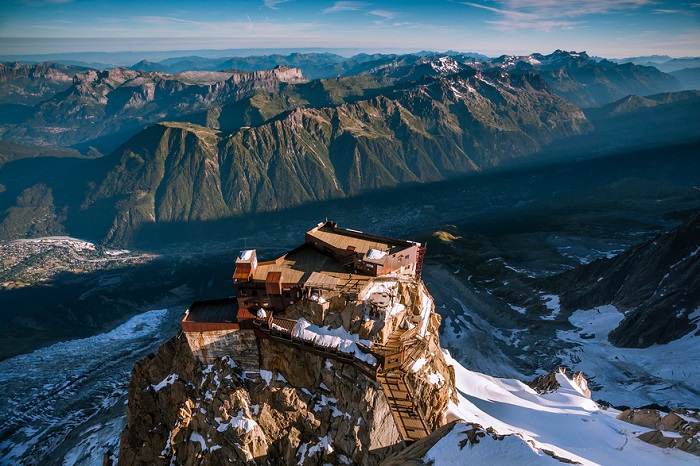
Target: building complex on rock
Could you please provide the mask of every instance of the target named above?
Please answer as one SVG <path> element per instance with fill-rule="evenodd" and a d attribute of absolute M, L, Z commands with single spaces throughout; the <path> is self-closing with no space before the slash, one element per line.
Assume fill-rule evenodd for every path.
<path fill-rule="evenodd" d="M 420 278 L 426 248 L 417 242 L 389 238 L 338 227 L 334 222 L 326 221 L 307 231 L 302 245 L 273 260 L 259 260 L 256 250 L 245 250 L 237 257 L 233 277 L 235 297 L 193 303 L 182 319 L 181 324 L 193 355 L 204 364 L 211 364 L 228 354 L 247 374 L 258 374 L 261 369 L 261 346 L 263 341 L 271 341 L 344 364 L 351 365 L 370 379 L 381 384 L 404 441 L 411 442 L 430 433 L 423 415 L 415 411 L 411 393 L 405 381 L 406 374 L 419 370 L 428 355 L 441 354 L 437 334 L 441 319 L 434 311 L 433 301 Z M 444 383 L 445 377 L 436 375 L 436 383 Z M 448 367 L 441 367 L 438 372 L 448 374 Z"/>

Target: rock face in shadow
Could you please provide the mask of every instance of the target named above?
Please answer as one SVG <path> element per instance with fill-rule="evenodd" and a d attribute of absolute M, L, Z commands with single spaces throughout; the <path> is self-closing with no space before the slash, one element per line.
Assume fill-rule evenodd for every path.
<path fill-rule="evenodd" d="M 690 216 L 687 221 L 677 228 L 631 248 L 613 258 L 599 260 L 541 282 L 546 287 L 560 294 L 561 305 L 565 310 L 589 309 L 611 303 L 626 314 L 618 327 L 611 332 L 609 338 L 612 343 L 621 347 L 643 347 L 667 343 L 694 331 L 700 317 L 700 211 Z"/>

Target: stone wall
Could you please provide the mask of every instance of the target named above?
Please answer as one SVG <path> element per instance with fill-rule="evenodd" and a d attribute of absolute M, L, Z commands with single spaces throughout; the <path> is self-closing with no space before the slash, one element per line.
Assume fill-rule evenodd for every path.
<path fill-rule="evenodd" d="M 243 370 L 255 372 L 259 371 L 259 353 L 256 336 L 253 330 L 225 330 L 223 331 L 193 332 L 184 332 L 193 355 L 196 359 L 205 364 L 212 364 L 218 359 L 229 354 Z"/>

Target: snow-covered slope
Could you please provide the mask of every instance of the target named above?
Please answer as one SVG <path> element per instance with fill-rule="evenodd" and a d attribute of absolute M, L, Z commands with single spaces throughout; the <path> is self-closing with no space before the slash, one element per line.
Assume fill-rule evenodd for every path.
<path fill-rule="evenodd" d="M 700 336 L 696 336 L 698 330 L 670 343 L 643 348 L 617 348 L 608 341 L 609 332 L 618 326 L 624 317 L 613 305 L 606 305 L 594 309 L 577 311 L 568 319 L 576 329 L 558 332 L 558 338 L 575 346 L 570 349 L 562 349 L 560 356 L 564 365 L 578 371 L 583 371 L 593 383 L 591 387 L 595 399 L 601 399 L 616 406 L 624 405 L 633 407 L 656 403 L 664 406 L 697 408 L 700 403 L 700 383 L 697 376 L 700 372 Z M 700 308 L 689 316 L 695 324 L 700 323 Z"/>
<path fill-rule="evenodd" d="M 635 437 L 649 430 L 615 419 L 619 411 L 612 409 L 603 410 L 594 402 L 583 395 L 582 389 L 561 372 L 555 376 L 561 387 L 555 392 L 540 395 L 519 380 L 496 378 L 468 370 L 446 355 L 448 361 L 455 369 L 459 403 L 451 405 L 451 416 L 481 425 L 485 428 L 492 427 L 497 435 L 513 435 L 502 442 L 493 442 L 491 438 L 474 445 L 467 444 L 461 449 L 459 444 L 466 436 L 459 433 L 469 429 L 456 427 L 426 454 L 426 458 L 441 459 L 434 464 L 456 464 L 449 459 L 458 457 L 463 464 L 513 464 L 514 459 L 527 457 L 527 464 L 552 464 L 552 457 L 537 452 L 546 452 L 585 465 L 606 464 L 625 465 L 698 464 L 698 457 L 677 450 L 663 449 L 645 443 Z M 536 451 L 531 455 L 523 456 L 527 446 Z"/>

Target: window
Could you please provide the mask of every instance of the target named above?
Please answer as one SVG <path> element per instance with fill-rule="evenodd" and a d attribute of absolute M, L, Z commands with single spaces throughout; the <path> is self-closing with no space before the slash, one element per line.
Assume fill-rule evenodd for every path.
<path fill-rule="evenodd" d="M 244 297 L 248 296 L 248 290 L 242 289 L 240 291 L 240 295 Z"/>

